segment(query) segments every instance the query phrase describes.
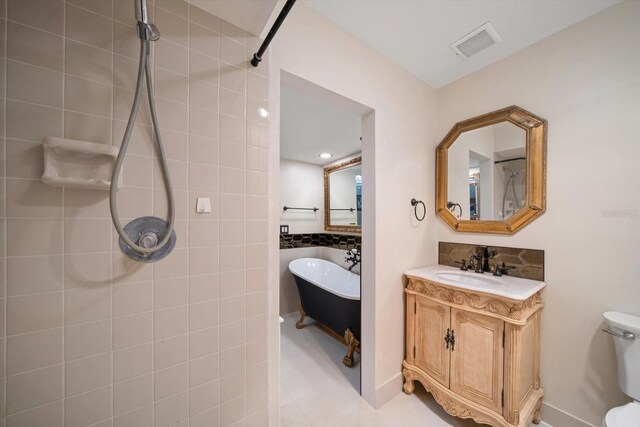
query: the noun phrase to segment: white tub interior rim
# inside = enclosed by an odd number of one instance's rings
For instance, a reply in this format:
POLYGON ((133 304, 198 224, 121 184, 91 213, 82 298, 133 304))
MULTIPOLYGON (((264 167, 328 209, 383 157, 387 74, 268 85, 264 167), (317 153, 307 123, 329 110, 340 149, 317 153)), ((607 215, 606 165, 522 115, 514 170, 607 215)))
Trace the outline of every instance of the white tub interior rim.
POLYGON ((360 276, 345 269, 329 261, 313 258, 301 258, 293 260, 289 264, 289 269, 291 273, 325 290, 345 299, 356 300, 360 300, 360 276))

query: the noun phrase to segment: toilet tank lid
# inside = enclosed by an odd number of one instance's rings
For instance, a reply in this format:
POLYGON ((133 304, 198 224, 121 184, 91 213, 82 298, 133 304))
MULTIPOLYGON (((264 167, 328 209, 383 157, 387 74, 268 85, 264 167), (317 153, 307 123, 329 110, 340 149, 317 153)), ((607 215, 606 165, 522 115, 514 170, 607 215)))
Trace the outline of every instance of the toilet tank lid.
POLYGON ((612 326, 632 332, 640 334, 640 316, 637 316, 629 314, 611 311, 603 313, 604 317, 609 323, 612 326))

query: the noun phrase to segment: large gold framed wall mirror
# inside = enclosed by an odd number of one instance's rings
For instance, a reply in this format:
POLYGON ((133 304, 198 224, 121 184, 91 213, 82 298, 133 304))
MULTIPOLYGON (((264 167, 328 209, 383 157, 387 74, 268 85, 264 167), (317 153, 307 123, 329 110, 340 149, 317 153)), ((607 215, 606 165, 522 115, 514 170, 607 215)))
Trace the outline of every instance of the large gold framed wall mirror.
POLYGON ((362 222, 362 161, 360 156, 334 165, 324 167, 324 226, 326 231, 349 232, 360 233, 362 222))
POLYGON ((436 149, 436 209, 439 216, 456 231, 468 232, 513 234, 542 214, 546 208, 546 153, 547 121, 517 106, 511 106, 457 123, 449 132, 436 149))

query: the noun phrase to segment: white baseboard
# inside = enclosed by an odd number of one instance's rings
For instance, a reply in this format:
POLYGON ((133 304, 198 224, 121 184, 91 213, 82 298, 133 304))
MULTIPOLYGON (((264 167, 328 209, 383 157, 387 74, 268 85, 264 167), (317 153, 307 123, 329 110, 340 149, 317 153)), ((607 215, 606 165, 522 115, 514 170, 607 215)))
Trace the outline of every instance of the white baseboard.
POLYGON ((375 403, 374 407, 377 408, 381 407, 383 405, 401 392, 402 392, 403 380, 402 372, 398 374, 390 379, 382 385, 376 388, 375 395, 375 403))
POLYGON ((596 427, 591 424, 561 410, 547 403, 543 403, 541 411, 542 419, 545 420, 538 425, 540 426, 545 425, 550 427, 554 426, 559 427, 596 427))

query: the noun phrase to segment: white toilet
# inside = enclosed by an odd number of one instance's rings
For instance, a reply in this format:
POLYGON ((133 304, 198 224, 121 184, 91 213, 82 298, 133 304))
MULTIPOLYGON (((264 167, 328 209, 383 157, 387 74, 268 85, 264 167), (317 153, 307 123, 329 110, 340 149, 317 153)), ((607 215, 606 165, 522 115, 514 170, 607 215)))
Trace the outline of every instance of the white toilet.
POLYGON ((617 359, 618 382, 621 390, 633 399, 633 402, 612 409, 608 411, 603 422, 603 427, 640 427, 640 316, 636 316, 617 312, 605 312, 604 317, 608 323, 608 327, 603 330, 613 335, 617 359))

